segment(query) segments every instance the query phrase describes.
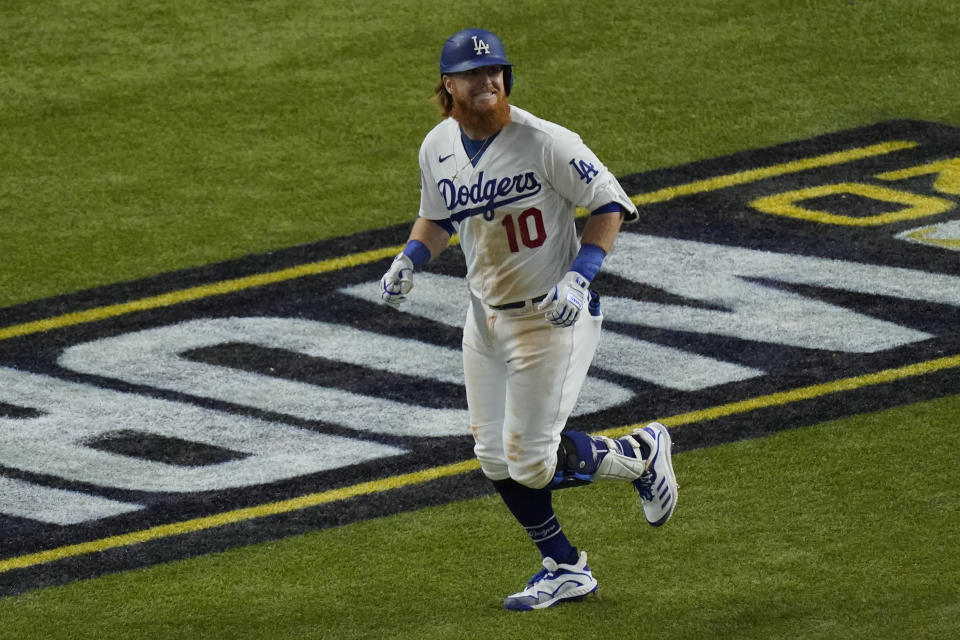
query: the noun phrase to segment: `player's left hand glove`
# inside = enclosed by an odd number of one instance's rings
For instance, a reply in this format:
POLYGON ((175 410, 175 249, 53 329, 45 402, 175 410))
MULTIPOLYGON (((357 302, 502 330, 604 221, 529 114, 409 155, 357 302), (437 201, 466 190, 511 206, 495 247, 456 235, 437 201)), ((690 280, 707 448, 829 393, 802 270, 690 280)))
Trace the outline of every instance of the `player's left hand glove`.
POLYGON ((545 311, 545 320, 558 327, 568 327, 574 324, 578 318, 583 308, 587 305, 588 291, 590 282, 579 273, 574 271, 569 271, 550 291, 538 306, 538 310, 545 311))
POLYGON ((381 279, 381 300, 395 307, 399 306, 413 287, 412 275, 414 270, 414 265, 410 257, 403 253, 399 253, 395 258, 391 266, 381 279))

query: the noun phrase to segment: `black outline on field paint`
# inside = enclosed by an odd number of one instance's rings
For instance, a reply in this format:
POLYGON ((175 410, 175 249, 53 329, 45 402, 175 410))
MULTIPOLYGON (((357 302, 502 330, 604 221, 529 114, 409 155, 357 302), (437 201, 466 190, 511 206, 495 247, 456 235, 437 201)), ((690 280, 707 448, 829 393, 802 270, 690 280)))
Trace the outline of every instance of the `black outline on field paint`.
MULTIPOLYGON (((78 556, 212 529, 251 520, 288 513, 369 494, 385 492, 479 470, 479 464, 474 458, 465 461, 340 488, 247 508, 231 510, 213 515, 62 547, 27 555, 0 560, 0 574, 78 556)), ((632 425, 601 431, 596 434, 614 437, 630 433, 633 429, 655 420, 674 428, 733 415, 741 414, 877 385, 893 383, 903 379, 935 373, 960 367, 960 354, 853 377, 742 400, 673 416, 656 418, 632 425)))
MULTIPOLYGON (((472 459, 334 489, 214 514, 7 558, 0 561, 0 576, 84 556, 202 532, 258 519, 284 515, 327 504, 380 494, 387 494, 407 488, 470 474, 479 470, 476 462, 472 459)), ((122 302, 113 302, 79 311, 69 310, 48 318, 30 319, 0 328, 0 341, 108 319, 299 278, 375 262, 391 257, 401 248, 399 244, 368 251, 359 251, 335 258, 292 264, 282 269, 250 273, 236 278, 196 283, 192 286, 122 302)), ((959 354, 929 359, 873 372, 716 405, 659 419, 669 425, 679 427, 687 424, 707 422, 883 385, 909 379, 939 374, 960 367, 959 354)), ((755 167, 641 193, 633 198, 641 206, 714 191, 776 176, 823 166, 816 158, 836 157, 839 164, 870 157, 871 153, 858 154, 857 148, 842 152, 821 154, 815 158, 797 158, 759 169, 755 167)), ((900 140, 859 148, 884 153, 912 149, 919 144, 900 140)), ((599 432, 608 435, 623 434, 637 425, 629 425, 599 432)))

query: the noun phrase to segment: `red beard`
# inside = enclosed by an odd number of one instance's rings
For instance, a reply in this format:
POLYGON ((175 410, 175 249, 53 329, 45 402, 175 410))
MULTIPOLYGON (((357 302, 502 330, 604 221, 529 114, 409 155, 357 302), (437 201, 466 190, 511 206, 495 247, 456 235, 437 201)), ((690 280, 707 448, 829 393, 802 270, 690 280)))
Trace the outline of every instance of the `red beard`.
POLYGON ((453 96, 453 107, 450 114, 464 129, 471 131, 480 131, 489 132, 488 135, 492 135, 500 130, 510 122, 510 106, 507 97, 502 93, 498 92, 498 99, 495 105, 488 109, 479 110, 473 108, 471 103, 459 100, 457 96, 453 96))

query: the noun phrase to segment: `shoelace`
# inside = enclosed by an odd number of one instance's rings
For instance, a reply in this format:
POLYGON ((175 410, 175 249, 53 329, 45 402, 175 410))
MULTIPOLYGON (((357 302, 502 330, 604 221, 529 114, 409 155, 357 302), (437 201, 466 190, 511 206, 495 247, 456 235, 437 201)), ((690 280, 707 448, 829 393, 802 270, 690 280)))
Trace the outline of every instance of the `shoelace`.
POLYGON ((635 482, 639 493, 644 500, 651 501, 653 500, 653 485, 657 475, 652 470, 648 470, 641 475, 635 482))
POLYGON ((531 577, 527 584, 527 588, 534 586, 537 582, 550 576, 552 573, 545 568, 541 568, 539 572, 531 577))

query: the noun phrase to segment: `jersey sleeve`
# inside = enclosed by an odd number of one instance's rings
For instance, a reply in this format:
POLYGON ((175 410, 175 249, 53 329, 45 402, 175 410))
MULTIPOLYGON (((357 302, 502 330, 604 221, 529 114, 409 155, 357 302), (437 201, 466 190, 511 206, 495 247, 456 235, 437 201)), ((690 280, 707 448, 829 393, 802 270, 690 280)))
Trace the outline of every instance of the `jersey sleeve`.
POLYGON ((449 220, 450 212, 447 207, 436 184, 436 180, 433 172, 436 154, 430 152, 431 148, 428 138, 421 146, 419 154, 420 178, 420 199, 419 216, 428 219, 438 221, 449 220))
POLYGON ((557 191, 576 205, 593 211, 614 201, 624 208, 626 221, 634 221, 638 216, 637 209, 616 178, 576 134, 568 131, 568 135, 558 136, 547 151, 545 158, 546 168, 550 175, 551 182, 557 191))

